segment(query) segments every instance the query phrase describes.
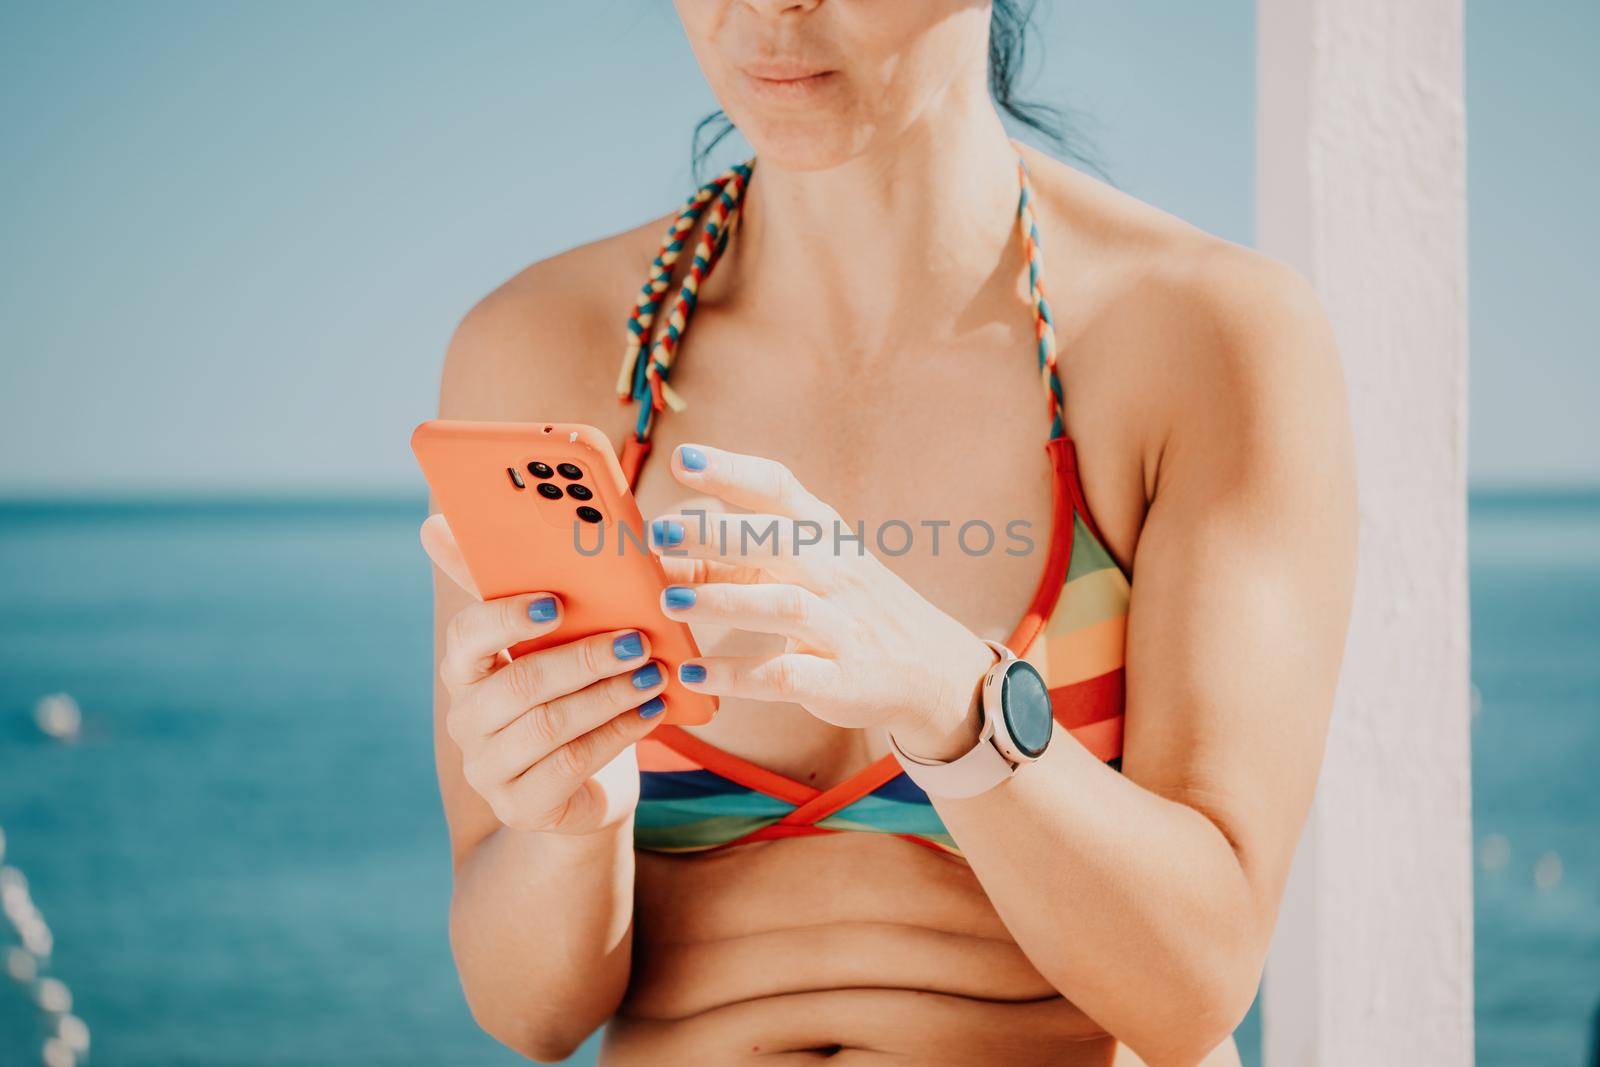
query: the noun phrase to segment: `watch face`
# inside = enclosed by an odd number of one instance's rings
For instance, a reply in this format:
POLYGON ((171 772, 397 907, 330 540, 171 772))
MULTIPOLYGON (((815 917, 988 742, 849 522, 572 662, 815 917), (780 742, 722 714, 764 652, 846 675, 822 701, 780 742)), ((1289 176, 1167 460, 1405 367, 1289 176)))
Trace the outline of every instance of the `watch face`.
POLYGON ((1001 706, 1006 726, 1016 747, 1028 758, 1036 758, 1043 753, 1051 737, 1053 722, 1049 693, 1043 678, 1031 664, 1019 659, 1008 668, 1002 684, 1001 706))

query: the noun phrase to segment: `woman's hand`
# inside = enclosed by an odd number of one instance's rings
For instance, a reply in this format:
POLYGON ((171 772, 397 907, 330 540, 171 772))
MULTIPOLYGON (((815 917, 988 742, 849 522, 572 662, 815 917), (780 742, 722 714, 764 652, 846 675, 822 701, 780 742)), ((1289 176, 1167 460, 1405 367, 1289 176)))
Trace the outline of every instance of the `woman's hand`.
MULTIPOLYGON (((462 751, 464 779, 488 803, 501 823, 516 830, 568 834, 587 834, 620 821, 635 809, 640 785, 632 745, 656 726, 666 682, 664 665, 651 659, 648 638, 636 629, 604 633, 510 659, 504 649, 554 631, 561 625, 561 601, 552 593, 532 593, 473 603, 450 619, 439 671, 450 700, 445 726, 462 751)), ((425 522, 421 538, 432 560, 460 586, 478 595, 443 516, 433 515, 425 522)))
POLYGON ((663 610, 674 619, 784 636, 787 650, 771 657, 702 657, 681 667, 680 679, 691 688, 721 696, 797 703, 825 722, 848 728, 885 727, 909 754, 935 759, 953 759, 976 743, 976 689, 996 656, 976 635, 920 595, 869 552, 853 527, 805 489, 786 467, 774 461, 688 444, 675 451, 671 470, 680 482, 754 514, 673 513, 656 518, 650 525, 650 544, 662 557, 672 584, 663 595, 663 610))

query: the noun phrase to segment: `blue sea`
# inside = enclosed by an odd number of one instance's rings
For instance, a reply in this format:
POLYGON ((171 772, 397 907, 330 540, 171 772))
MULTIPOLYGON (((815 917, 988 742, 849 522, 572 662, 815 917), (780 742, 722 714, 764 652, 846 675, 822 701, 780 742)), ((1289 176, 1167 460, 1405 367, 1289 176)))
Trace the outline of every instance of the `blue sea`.
MULTIPOLYGON (((421 502, 0 503, 0 815, 9 863, 22 870, 55 940, 50 972, 64 981, 92 1034, 95 1064, 158 1067, 183 1065, 444 1064, 461 1067, 522 1062, 476 1030, 456 984, 445 935, 449 869, 430 756, 428 583, 415 535, 421 502), (82 739, 68 745, 49 739, 34 725, 33 706, 48 693, 69 693, 83 709, 82 739)), ((1475 497, 1471 511, 1474 680, 1481 699, 1474 723, 1478 1044, 1480 1065, 1588 1065, 1600 977, 1600 496, 1504 495, 1475 497)), ((0 1065, 37 1063, 44 1032, 25 988, 0 976, 0 1065)), ((1258 1060, 1254 1017, 1240 1032, 1248 1064, 1258 1060)), ((10 932, 0 920, 0 957, 10 932)))

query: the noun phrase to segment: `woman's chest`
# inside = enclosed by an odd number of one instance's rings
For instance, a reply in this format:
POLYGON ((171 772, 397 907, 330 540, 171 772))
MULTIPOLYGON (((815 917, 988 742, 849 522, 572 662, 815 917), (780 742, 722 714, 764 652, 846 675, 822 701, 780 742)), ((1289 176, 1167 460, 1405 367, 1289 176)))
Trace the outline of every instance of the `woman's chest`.
POLYGON ((721 502, 695 497, 671 477, 668 459, 676 445, 692 442, 776 460, 787 466, 808 490, 838 512, 842 522, 822 534, 817 550, 840 558, 870 553, 937 605, 974 629, 1009 631, 1033 594, 1052 543, 1052 469, 1046 450, 1050 420, 1036 369, 1027 367, 1028 353, 994 346, 929 352, 916 367, 900 362, 892 374, 882 361, 781 351, 740 352, 703 335, 673 372, 673 383, 689 404, 684 412, 663 412, 654 435, 654 452, 636 489, 646 517, 686 506, 730 511, 721 502))
MULTIPOLYGON (((654 434, 654 453, 637 486, 641 507, 647 517, 679 509, 731 510, 718 501, 694 496, 671 476, 671 453, 681 443, 699 443, 780 461, 841 519, 813 548, 842 568, 868 552, 929 602, 980 636, 1007 641, 1039 592, 1053 556, 1074 535, 1070 522, 1055 526, 1055 496, 1063 491, 1047 449, 1053 414, 1032 348, 1008 330, 975 330, 964 343, 925 344, 902 353, 810 352, 773 343, 713 319, 698 323, 694 343, 682 350, 671 380, 689 407, 661 413, 654 434)), ((884 738, 831 728, 797 707, 724 699, 717 721, 695 732, 712 744, 802 782, 826 788, 888 751, 884 738)), ((704 655, 751 656, 781 652, 784 641, 767 635, 701 628, 695 634, 704 655)))

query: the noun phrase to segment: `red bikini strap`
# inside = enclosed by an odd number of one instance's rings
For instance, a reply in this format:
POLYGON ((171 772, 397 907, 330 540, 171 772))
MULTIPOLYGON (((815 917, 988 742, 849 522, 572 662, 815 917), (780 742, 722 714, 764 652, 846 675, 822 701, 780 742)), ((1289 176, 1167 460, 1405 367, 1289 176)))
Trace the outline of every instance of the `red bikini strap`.
POLYGON ((1053 467, 1052 518, 1050 554, 1032 603, 1005 645, 1019 656, 1025 655, 1053 612, 1062 592, 1069 567, 1075 531, 1075 502, 1079 495, 1074 447, 1070 438, 1056 437, 1045 445, 1053 467))
POLYGON ((651 449, 651 442, 647 439, 642 441, 630 432, 625 439, 622 452, 619 458, 621 466, 630 490, 634 490, 643 464, 651 449))
POLYGON ((816 789, 733 755, 698 738, 677 726, 663 724, 650 734, 651 738, 663 743, 670 749, 698 764, 707 771, 746 788, 798 806, 807 804, 820 794, 816 789))
POLYGON ((789 826, 812 825, 830 816, 871 793, 901 773, 901 767, 892 754, 881 758, 837 786, 820 793, 781 819, 780 824, 789 826))

